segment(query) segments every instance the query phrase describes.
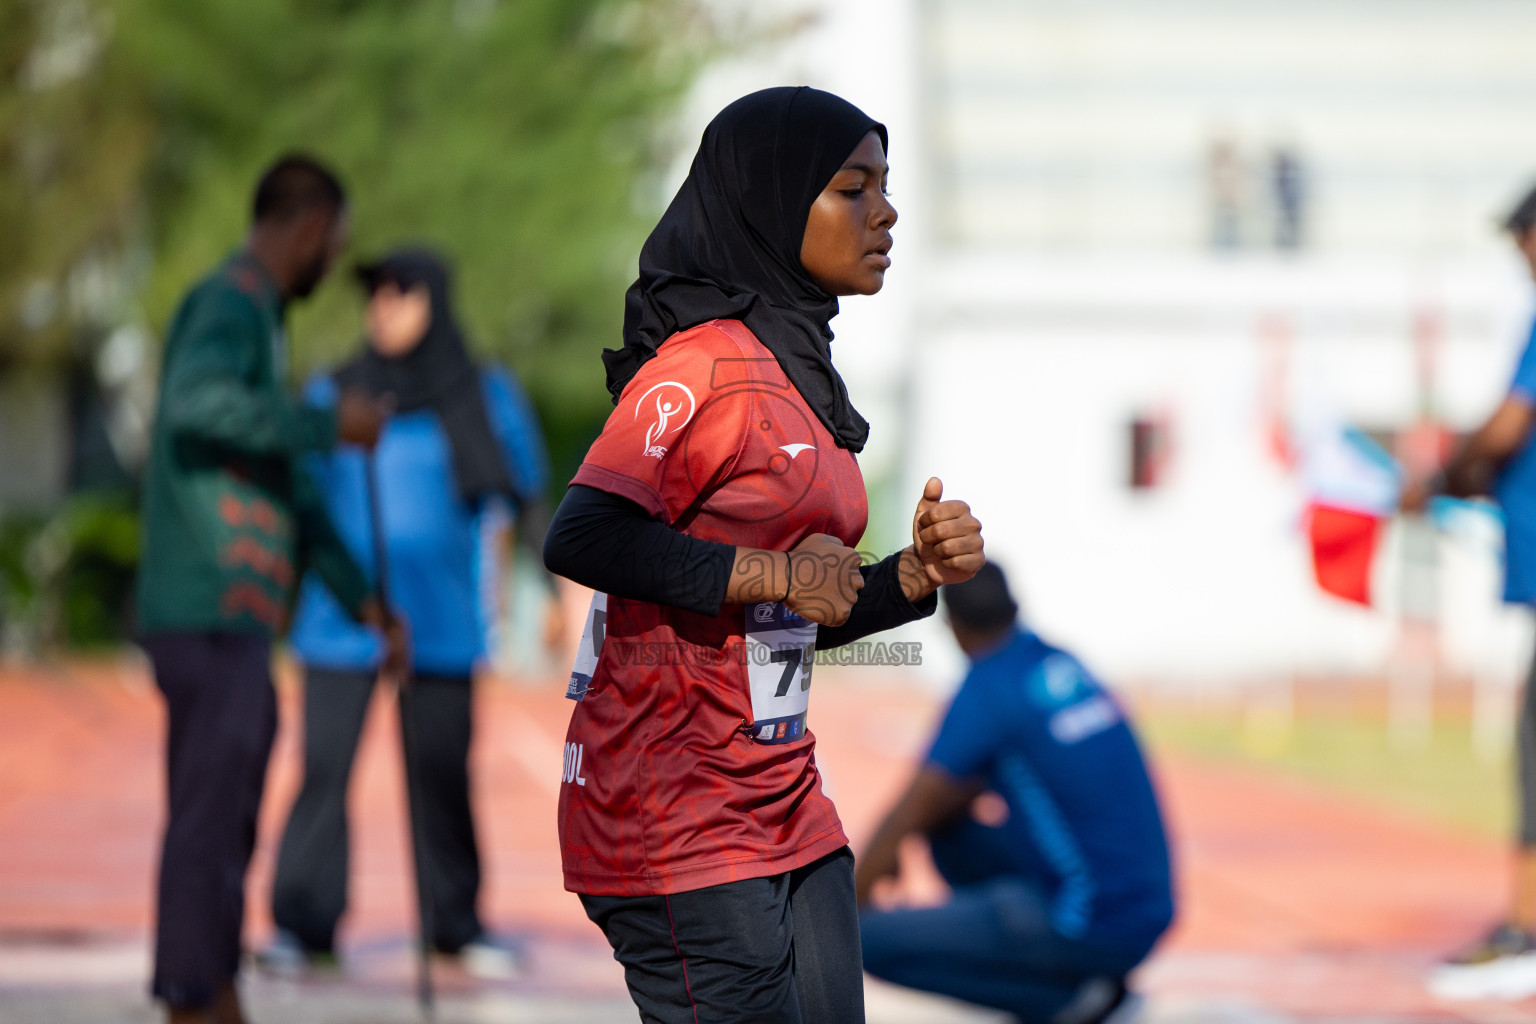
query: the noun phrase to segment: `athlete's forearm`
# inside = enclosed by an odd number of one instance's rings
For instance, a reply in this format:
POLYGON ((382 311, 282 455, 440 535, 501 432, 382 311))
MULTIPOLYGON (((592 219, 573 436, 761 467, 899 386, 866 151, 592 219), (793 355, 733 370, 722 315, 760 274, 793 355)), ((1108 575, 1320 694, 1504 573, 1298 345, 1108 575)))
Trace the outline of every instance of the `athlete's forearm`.
POLYGON ((788 599, 791 583, 791 555, 787 552, 737 546, 723 604, 744 604, 772 601, 782 602, 788 599))
POLYGON ((936 587, 920 588, 909 579, 914 573, 926 581, 926 575, 910 547, 873 565, 860 567, 866 582, 847 620, 837 627, 824 626, 817 631, 817 649, 830 649, 854 642, 866 636, 900 626, 932 614, 937 608, 936 587))
POLYGON ((725 605, 777 601, 816 623, 843 623, 865 582, 857 570, 858 554, 830 535, 809 534, 790 552, 734 546, 687 536, 656 520, 633 501, 596 488, 572 484, 553 518, 544 545, 544 564, 552 572, 610 595, 666 605, 713 616, 725 605))
POLYGON ((901 588, 908 601, 915 604, 937 591, 938 585, 931 580, 924 568, 914 546, 909 545, 898 553, 898 572, 901 588))

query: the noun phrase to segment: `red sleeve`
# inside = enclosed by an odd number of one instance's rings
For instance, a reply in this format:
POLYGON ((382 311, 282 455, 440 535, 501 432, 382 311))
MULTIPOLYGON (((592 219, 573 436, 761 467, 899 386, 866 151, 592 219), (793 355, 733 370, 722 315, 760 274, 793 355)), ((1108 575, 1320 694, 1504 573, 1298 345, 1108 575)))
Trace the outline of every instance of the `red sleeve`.
POLYGON ((741 360, 743 354, 735 341, 718 329, 707 324, 670 337, 633 377, 572 481, 632 500, 670 526, 702 493, 712 490, 729 475, 743 446, 752 403, 711 401, 718 394, 712 385, 718 359, 741 360))

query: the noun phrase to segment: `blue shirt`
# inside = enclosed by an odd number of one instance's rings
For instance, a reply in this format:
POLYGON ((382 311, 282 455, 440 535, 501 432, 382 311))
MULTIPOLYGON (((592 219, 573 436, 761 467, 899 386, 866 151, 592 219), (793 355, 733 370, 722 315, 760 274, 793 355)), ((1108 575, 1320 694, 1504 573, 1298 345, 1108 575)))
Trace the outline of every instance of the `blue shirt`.
POLYGON ((929 763, 959 779, 979 779, 1004 798, 1019 872, 1044 889, 1050 898, 1052 925, 1063 936, 1117 948, 1150 943, 1168 927, 1173 914, 1169 851, 1154 790, 1135 738, 1118 704, 1073 656, 1048 645, 1029 632, 1017 629, 1005 645, 975 661, 947 712, 928 756, 929 763))
MULTIPOLYGON (((1494 488, 1494 496, 1500 505, 1505 523, 1505 577, 1504 600, 1513 603, 1536 603, 1536 445, 1528 441, 1502 469, 1494 488)), ((1516 369, 1509 393, 1511 398, 1536 407, 1536 323, 1516 369)))
MULTIPOLYGON (((389 597, 410 624, 414 669, 431 674, 467 675, 487 651, 497 586, 493 537, 511 518, 506 503, 497 499, 470 504, 461 499, 453 473, 449 440, 434 410, 423 408, 389 418, 375 452, 382 520, 389 555, 389 597)), ((305 576, 289 641, 301 659, 311 665, 345 671, 373 671, 379 660, 379 644, 374 634, 351 619, 318 580, 305 576)), ((487 414, 519 495, 539 496, 547 483, 548 470, 542 436, 525 395, 508 373, 489 368, 480 374, 487 414)), ((342 540, 371 578, 376 576, 365 473, 365 452, 353 446, 338 446, 331 454, 313 457, 305 464, 319 484, 342 540)), ((307 400, 319 405, 334 405, 336 390, 331 376, 314 377, 306 389, 307 400)))

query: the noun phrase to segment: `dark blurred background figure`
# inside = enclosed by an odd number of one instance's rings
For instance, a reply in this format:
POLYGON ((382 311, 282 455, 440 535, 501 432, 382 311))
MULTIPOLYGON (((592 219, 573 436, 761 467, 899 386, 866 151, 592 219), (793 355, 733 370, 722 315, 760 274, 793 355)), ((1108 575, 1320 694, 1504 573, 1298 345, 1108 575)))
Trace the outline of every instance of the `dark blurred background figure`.
POLYGON ((1238 248, 1242 242, 1243 169, 1235 144, 1229 135, 1223 133, 1212 137, 1208 147, 1206 173, 1210 245, 1214 250, 1231 250, 1238 248))
MULTIPOLYGON (((515 376, 503 369, 473 363, 453 311, 448 265, 431 250, 411 247, 358 268, 368 298, 364 349, 333 373, 312 379, 306 395, 320 409, 354 388, 392 403, 394 412, 373 454, 349 447, 313 459, 312 467, 347 547, 362 564, 374 568, 365 459, 375 459, 389 576, 387 592, 412 627, 412 682, 400 692, 401 712, 413 719, 418 771, 426 886, 432 905, 432 943, 439 952, 458 955, 470 973, 502 977, 516 966, 512 951, 487 933, 477 909, 481 875, 470 796, 471 674, 487 653, 513 528, 533 551, 542 547, 547 461, 541 429, 515 376)), ((336 930, 347 904, 349 834, 345 800, 351 767, 378 671, 380 652, 375 636, 350 622, 340 602, 313 577, 305 579, 291 642, 304 667, 304 778, 281 841, 272 896, 276 934, 262 958, 274 970, 294 972, 334 957, 336 930)))
POLYGON ((244 888, 277 713, 270 671, 270 640, 283 628, 297 575, 308 568, 330 589, 348 618, 383 630, 392 667, 403 656, 404 634, 369 593, 367 580, 338 537, 300 458, 344 442, 371 447, 379 437, 385 410, 381 402, 349 392, 331 410, 306 407, 283 394, 286 306, 311 294, 344 246, 347 230, 346 198, 336 176, 309 157, 279 159, 261 178, 254 198, 253 225, 244 245, 187 293, 168 331, 145 491, 143 552, 138 585, 139 632, 167 706, 169 810, 160 864, 152 993, 167 1004, 174 1024, 243 1024, 234 981, 239 965, 244 888))
MULTIPOLYGON (((1468 436, 1440 473, 1409 485, 1401 501, 1405 511, 1422 511, 1435 494, 1460 497, 1490 496, 1498 503, 1504 519, 1504 602, 1517 605, 1536 606, 1536 445, 1531 444, 1536 418, 1536 328, 1534 324, 1504 399, 1484 423, 1468 436)), ((1451 998, 1522 997, 1536 993, 1536 921, 1536 691, 1536 664, 1534 660, 1528 674, 1517 727, 1518 834, 1513 893, 1508 915, 1481 938, 1451 956, 1432 976, 1431 987, 1440 995, 1451 998)), ((1530 191, 1506 218, 1503 225, 1532 276, 1536 280, 1536 190, 1530 191)))
POLYGON ((1072 655, 1047 644, 1018 623, 1018 609, 1001 568, 990 562, 969 581, 942 588, 950 628, 971 664, 923 763, 856 863, 865 969, 883 980, 1010 1012, 1028 1024, 1121 1024, 1136 1018, 1141 1000, 1126 988, 1126 975, 1148 955, 1174 917, 1169 854, 1158 802, 1134 734, 1119 704, 1072 655), (908 835, 927 839, 935 865, 953 891, 949 902, 932 908, 872 909, 869 900, 878 881, 899 876, 899 847, 908 835))
POLYGON ((1274 146, 1269 157, 1269 177, 1274 219, 1274 245, 1281 250, 1294 250, 1300 248, 1304 241, 1306 205, 1306 191, 1305 168, 1297 146, 1283 140, 1274 146))

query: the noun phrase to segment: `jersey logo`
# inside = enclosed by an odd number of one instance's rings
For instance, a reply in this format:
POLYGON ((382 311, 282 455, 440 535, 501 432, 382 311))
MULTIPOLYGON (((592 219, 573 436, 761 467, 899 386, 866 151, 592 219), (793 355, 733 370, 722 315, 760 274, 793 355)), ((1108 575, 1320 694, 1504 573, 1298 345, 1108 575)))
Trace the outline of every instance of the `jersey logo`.
POLYGON ((779 446, 781 450, 788 453, 792 462, 801 452, 807 450, 814 450, 814 446, 809 444, 799 443, 793 443, 779 446))
POLYGON ((658 443, 666 434, 678 432, 691 421, 696 405, 693 394, 689 388, 679 382, 667 381, 655 385, 641 395, 636 404, 634 417, 637 421, 643 408, 654 415, 654 421, 648 426, 644 440, 643 455, 660 459, 666 455, 668 448, 658 443), (652 403, 647 402, 654 393, 655 397, 652 403))
POLYGON ((1029 692, 1035 702, 1046 709, 1054 711, 1076 703, 1092 692, 1074 658, 1055 652, 1042 661, 1033 672, 1028 683, 1029 692))
POLYGON ((1119 722, 1121 717, 1117 706, 1102 693, 1055 713, 1049 719, 1048 728, 1054 738, 1062 745, 1072 745, 1106 730, 1119 722))

